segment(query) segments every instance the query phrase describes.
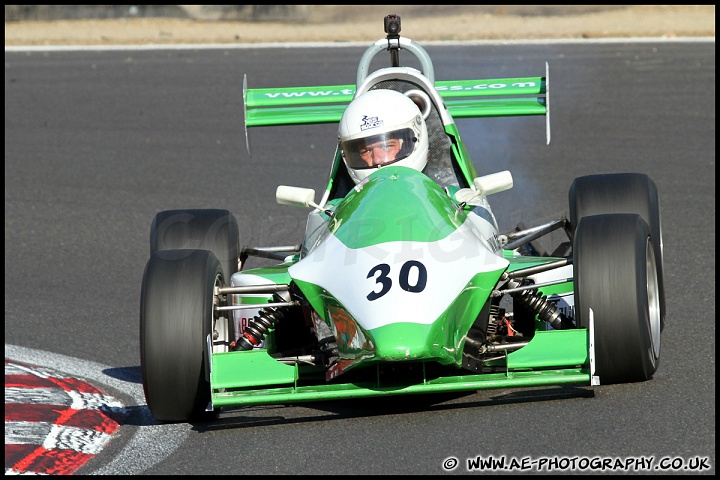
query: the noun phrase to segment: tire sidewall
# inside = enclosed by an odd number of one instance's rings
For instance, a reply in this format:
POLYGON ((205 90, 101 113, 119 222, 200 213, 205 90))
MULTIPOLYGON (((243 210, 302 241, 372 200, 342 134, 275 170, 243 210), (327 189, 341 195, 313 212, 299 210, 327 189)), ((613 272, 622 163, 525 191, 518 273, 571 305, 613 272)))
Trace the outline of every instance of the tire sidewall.
POLYGON ((575 310, 578 326, 586 329, 589 324, 589 309, 593 310, 597 373, 602 383, 619 383, 641 381, 651 378, 658 366, 659 355, 655 356, 650 323, 646 256, 650 234, 649 225, 637 214, 606 214, 581 217, 575 234, 573 250, 574 254, 575 310))
POLYGON ((222 269, 219 262, 212 252, 205 250, 163 250, 153 254, 147 264, 143 277, 140 313, 140 351, 143 386, 149 409, 155 418, 161 421, 188 421, 207 417, 205 409, 211 397, 207 345, 213 322, 213 290, 217 281, 222 282, 222 269))

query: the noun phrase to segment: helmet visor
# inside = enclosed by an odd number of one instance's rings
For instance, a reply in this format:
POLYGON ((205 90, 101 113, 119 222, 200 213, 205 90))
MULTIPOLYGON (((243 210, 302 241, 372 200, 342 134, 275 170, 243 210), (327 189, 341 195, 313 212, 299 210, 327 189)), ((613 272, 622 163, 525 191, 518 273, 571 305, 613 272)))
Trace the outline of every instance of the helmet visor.
POLYGON ((413 152, 417 141, 414 130, 406 128, 367 137, 341 142, 340 144, 347 166, 353 169, 371 168, 396 162, 405 158, 413 152))

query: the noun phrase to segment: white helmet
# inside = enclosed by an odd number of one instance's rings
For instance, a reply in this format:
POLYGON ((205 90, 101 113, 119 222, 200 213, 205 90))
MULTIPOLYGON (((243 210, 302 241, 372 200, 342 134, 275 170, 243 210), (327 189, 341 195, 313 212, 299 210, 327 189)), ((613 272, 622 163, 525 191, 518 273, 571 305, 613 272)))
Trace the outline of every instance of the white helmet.
POLYGON ((341 151, 348 171, 353 180, 357 184, 377 169, 390 164, 408 166, 421 172, 427 163, 428 143, 427 128, 420 110, 410 98, 395 90, 379 89, 369 91, 355 98, 346 109, 340 121, 338 136, 341 151))

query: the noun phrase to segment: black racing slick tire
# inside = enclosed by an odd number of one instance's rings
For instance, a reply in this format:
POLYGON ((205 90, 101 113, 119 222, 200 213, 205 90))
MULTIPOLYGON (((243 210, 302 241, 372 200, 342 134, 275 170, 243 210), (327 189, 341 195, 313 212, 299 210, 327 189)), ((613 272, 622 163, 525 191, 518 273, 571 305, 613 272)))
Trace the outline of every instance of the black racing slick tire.
POLYGON ((238 270, 239 252, 239 228, 234 215, 227 210, 221 209, 189 209, 185 210, 168 210, 157 213, 151 225, 150 244, 150 255, 157 251, 171 249, 199 249, 212 251, 221 263, 226 283, 230 284, 230 277, 238 270))
POLYGON ((592 310, 596 372, 601 384, 624 383, 649 380, 658 368, 660 353, 660 310, 656 260, 651 238, 650 228, 642 217, 636 214, 605 214, 582 217, 577 226, 573 241, 574 261, 575 312, 578 327, 590 328, 590 311, 592 310))
POLYGON ((205 411, 211 399, 208 347, 214 321, 214 286, 222 286, 223 280, 221 266, 214 254, 207 250, 163 250, 153 254, 146 265, 142 285, 140 313, 140 353, 143 387, 148 407, 155 418, 162 422, 186 422, 211 420, 217 416, 219 409, 205 411))
POLYGON ((661 321, 661 328, 664 329, 666 310, 664 272, 664 262, 661 219, 657 187, 648 175, 637 173, 615 173, 591 175, 576 178, 571 185, 569 192, 570 228, 574 232, 580 219, 585 216, 609 213, 632 213, 640 215, 647 223, 650 229, 657 267, 657 273, 660 297, 661 321))

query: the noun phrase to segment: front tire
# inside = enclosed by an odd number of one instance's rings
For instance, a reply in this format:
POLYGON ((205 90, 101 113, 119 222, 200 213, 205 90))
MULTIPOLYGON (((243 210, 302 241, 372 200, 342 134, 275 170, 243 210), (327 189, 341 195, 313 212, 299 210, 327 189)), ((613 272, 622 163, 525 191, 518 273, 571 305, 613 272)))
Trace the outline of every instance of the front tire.
POLYGON ((142 285, 140 316, 140 352, 143 386, 148 407, 155 418, 163 422, 205 421, 216 417, 220 410, 206 411, 211 395, 207 346, 214 322, 214 287, 224 284, 221 265, 213 253, 206 250, 163 250, 153 254, 146 265, 142 285))
POLYGON ((578 326, 586 329, 589 325, 589 310, 593 311, 595 339, 596 373, 603 384, 643 381, 650 379, 658 367, 660 352, 660 300, 656 261, 649 225, 637 214, 605 214, 582 217, 577 226, 573 243, 574 259, 575 310, 578 326))

